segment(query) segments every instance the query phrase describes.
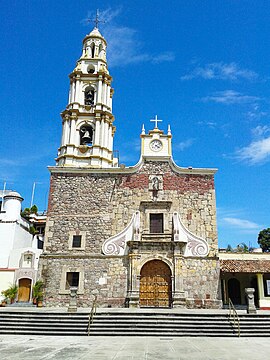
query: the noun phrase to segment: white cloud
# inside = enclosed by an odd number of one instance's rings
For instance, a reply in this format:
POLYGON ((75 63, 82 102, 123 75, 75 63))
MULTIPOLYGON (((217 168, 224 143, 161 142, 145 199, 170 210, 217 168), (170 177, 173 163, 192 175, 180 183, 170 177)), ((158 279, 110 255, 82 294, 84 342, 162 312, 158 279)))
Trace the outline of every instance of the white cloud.
POLYGON ((175 60, 175 56, 173 52, 168 52, 170 51, 166 52, 165 52, 155 56, 153 56, 152 61, 155 65, 156 64, 163 62, 170 62, 175 60))
POLYGON ((246 113, 247 117, 251 120, 257 120, 268 115, 268 112, 264 111, 261 110, 259 105, 256 102, 255 104, 251 104, 251 109, 246 113))
POLYGON ((180 80, 188 80, 196 78, 201 78, 209 80, 216 79, 225 80, 229 80, 233 81, 241 79, 254 80, 258 78, 258 74, 251 70, 245 69, 241 69, 237 64, 233 62, 228 64, 221 62, 217 63, 213 63, 207 64, 203 67, 197 67, 189 74, 182 76, 180 80))
POLYGON ((256 140, 252 142, 247 146, 237 150, 235 154, 235 158, 241 161, 246 162, 251 165, 256 165, 270 160, 270 136, 267 137, 262 139, 256 140))
POLYGON ((1 168, 3 166, 18 166, 22 165, 22 164, 21 160, 15 159, 17 160, 5 158, 0 158, 0 164, 1 168))
POLYGON ((110 67, 119 66, 123 66, 136 63, 145 62, 150 62, 156 64, 163 62, 170 62, 174 60, 174 54, 171 52, 166 52, 155 55, 151 55, 148 53, 144 52, 142 43, 137 37, 137 32, 133 29, 126 27, 122 27, 111 25, 109 25, 104 28, 104 35, 107 40, 108 44, 107 53, 108 60, 110 67))
POLYGON ((216 122, 210 121, 200 121, 199 120, 198 125, 201 125, 207 127, 211 129, 216 129, 218 125, 216 122))
POLYGON ((230 225, 237 228, 245 230, 257 230, 261 229, 261 225, 258 224, 254 222, 244 219, 237 218, 231 217, 225 217, 221 220, 229 225, 230 225))
POLYGON ((256 138, 260 138, 268 134, 269 132, 270 134, 270 126, 266 125, 263 126, 259 125, 258 126, 251 130, 254 137, 256 138))
MULTIPOLYGON (((165 51, 158 54, 151 54, 143 50, 144 44, 139 39, 137 31, 127 26, 120 26, 115 23, 114 20, 121 12, 122 8, 113 9, 109 8, 103 11, 100 11, 100 19, 105 19, 105 23, 102 27, 101 31, 105 38, 108 44, 107 52, 107 56, 110 67, 121 66, 125 66, 131 64, 143 62, 150 62, 155 64, 174 61, 175 57, 173 52, 165 51)), ((88 18, 92 19, 95 17, 93 13, 89 13, 88 18)), ((84 24, 87 20, 87 19, 83 20, 84 24)))
POLYGON ((219 91, 214 93, 210 96, 205 97, 201 99, 202 101, 209 102, 214 102, 223 104, 227 105, 236 104, 245 104, 254 102, 260 100, 260 98, 253 96, 245 95, 236 91, 232 90, 226 90, 222 91, 219 91))
POLYGON ((181 151, 182 151, 187 148, 191 146, 194 142, 194 139, 188 139, 186 140, 181 142, 176 145, 176 148, 180 150, 181 151))
POLYGON ((230 136, 229 131, 231 127, 231 124, 229 123, 219 123, 212 121, 198 121, 197 124, 204 127, 204 128, 208 128, 212 130, 219 131, 221 132, 223 137, 227 138, 230 136))

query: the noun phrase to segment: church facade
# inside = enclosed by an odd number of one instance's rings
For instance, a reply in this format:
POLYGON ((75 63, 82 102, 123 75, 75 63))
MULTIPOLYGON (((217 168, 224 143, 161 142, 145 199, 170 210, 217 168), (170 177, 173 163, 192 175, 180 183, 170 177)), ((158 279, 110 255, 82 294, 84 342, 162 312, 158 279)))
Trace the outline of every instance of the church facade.
POLYGON ((112 104, 113 90, 111 86, 112 79, 108 70, 106 56, 106 41, 96 28, 84 38, 82 54, 70 76, 69 102, 62 114, 63 131, 56 166, 50 167, 51 179, 44 251, 40 260, 40 274, 45 284, 44 305, 49 306, 66 306, 70 297, 70 287, 77 287, 78 306, 89 307, 92 303, 94 290, 98 292, 99 307, 166 307, 219 308, 222 304, 219 284, 220 264, 218 256, 214 178, 216 169, 180 167, 174 163, 172 155, 172 137, 170 126, 166 132, 162 130, 157 117, 151 124, 152 130, 147 132, 143 126, 141 134, 141 155, 139 163, 131 167, 121 166, 113 155, 113 140, 115 132, 112 104))

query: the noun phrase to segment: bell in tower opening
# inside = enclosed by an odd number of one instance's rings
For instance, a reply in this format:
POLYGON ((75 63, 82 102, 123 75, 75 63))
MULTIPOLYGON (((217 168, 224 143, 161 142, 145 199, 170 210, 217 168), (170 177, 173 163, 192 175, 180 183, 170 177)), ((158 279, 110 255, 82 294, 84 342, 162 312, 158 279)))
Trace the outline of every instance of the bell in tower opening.
POLYGON ((94 89, 93 91, 90 87, 90 89, 87 89, 85 92, 85 105, 92 105, 90 106, 94 105, 94 89))
POLYGON ((92 127, 88 125, 81 127, 80 132, 80 143, 81 145, 85 145, 92 146, 93 135, 93 131, 92 127))

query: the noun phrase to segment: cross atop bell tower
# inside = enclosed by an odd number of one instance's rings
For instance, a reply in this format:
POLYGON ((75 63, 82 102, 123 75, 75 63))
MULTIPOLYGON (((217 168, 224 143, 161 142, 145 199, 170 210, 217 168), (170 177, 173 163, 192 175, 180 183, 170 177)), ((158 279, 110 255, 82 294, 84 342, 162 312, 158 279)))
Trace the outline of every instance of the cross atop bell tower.
POLYGON ((155 129, 158 129, 158 122, 162 122, 162 120, 158 119, 158 117, 156 114, 155 119, 151 119, 150 122, 155 122, 155 129))
POLYGON ((95 17, 91 19, 89 18, 86 19, 86 22, 89 23, 94 23, 95 25, 95 29, 98 29, 99 28, 98 24, 101 23, 105 23, 105 20, 101 20, 100 18, 99 9, 98 10, 97 8, 95 17))
POLYGON ((98 24, 101 23, 105 23, 105 22, 104 20, 100 20, 99 14, 99 10, 97 8, 96 13, 95 19, 91 20, 94 22, 95 26, 95 28, 99 29, 98 28, 98 24))
POLYGON ((56 161, 58 166, 101 168, 108 168, 117 166, 117 159, 113 159, 113 140, 115 129, 113 125, 114 117, 112 113, 112 102, 113 90, 111 86, 112 78, 109 73, 107 66, 106 51, 107 45, 106 41, 99 31, 97 26, 102 22, 97 9, 96 18, 92 20, 95 24, 95 28, 83 39, 83 45, 82 54, 76 64, 76 66, 69 76, 70 80, 70 86, 68 103, 66 108, 61 114, 63 127, 61 144, 56 161))
POLYGON ((168 125, 168 129, 167 134, 164 134, 164 131, 158 128, 158 122, 162 122, 156 114, 155 119, 151 119, 150 122, 154 122, 155 126, 153 130, 150 130, 147 135, 143 124, 141 135, 141 157, 145 158, 149 158, 152 160, 158 160, 167 159, 172 157, 171 142, 172 137, 171 132, 170 125, 168 125))

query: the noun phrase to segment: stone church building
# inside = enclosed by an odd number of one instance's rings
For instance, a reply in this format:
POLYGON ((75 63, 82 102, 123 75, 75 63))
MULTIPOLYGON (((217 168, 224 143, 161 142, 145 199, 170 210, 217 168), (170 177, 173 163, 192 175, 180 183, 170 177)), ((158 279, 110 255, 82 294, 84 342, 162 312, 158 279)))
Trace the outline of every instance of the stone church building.
POLYGON ((44 251, 40 263, 40 275, 45 284, 44 305, 49 306, 66 306, 69 302, 71 285, 77 287, 78 306, 90 307, 93 300, 93 290, 98 290, 98 305, 105 307, 162 307, 217 308, 222 305, 219 282, 220 266, 218 255, 214 177, 216 169, 184 167, 176 166, 172 156, 172 136, 170 127, 164 132, 157 117, 151 124, 152 130, 146 132, 143 125, 141 136, 141 159, 135 166, 129 167, 118 164, 118 159, 113 157, 113 139, 115 134, 114 117, 112 111, 112 78, 109 73, 106 57, 106 41, 97 28, 84 38, 82 54, 71 74, 68 105, 62 113, 62 137, 55 167, 49 167, 51 178, 44 251))

